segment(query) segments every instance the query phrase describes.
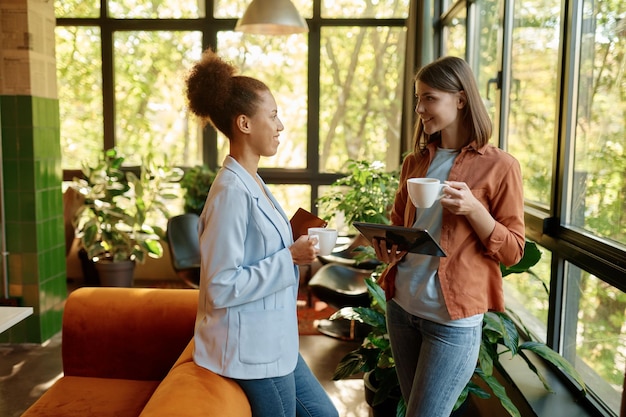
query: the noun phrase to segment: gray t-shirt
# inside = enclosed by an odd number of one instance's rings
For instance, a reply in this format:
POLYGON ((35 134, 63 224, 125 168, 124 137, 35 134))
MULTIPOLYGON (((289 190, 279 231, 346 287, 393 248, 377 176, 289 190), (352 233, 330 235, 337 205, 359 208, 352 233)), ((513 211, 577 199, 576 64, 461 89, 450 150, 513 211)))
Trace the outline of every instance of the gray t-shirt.
MULTIPOLYGON (((451 320, 443 298, 438 275, 439 257, 408 253, 398 267, 394 300, 407 312, 418 317, 442 324, 460 327, 472 327, 482 322, 483 314, 457 320, 451 320)), ((443 210, 438 200, 432 207, 424 209, 417 208, 414 227, 428 230, 436 241, 440 242, 443 210)), ((438 148, 426 176, 430 178, 436 178, 442 181, 447 180, 450 171, 459 152, 454 150, 438 148)), ((455 277, 455 279, 463 279, 463 277, 455 277)))

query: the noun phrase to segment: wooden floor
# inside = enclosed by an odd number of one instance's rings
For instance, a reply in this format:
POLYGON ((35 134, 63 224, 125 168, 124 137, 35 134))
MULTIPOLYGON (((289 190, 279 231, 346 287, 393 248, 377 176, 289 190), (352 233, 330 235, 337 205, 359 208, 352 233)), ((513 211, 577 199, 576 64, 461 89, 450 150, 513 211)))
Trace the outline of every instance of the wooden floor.
POLYGON ((351 379, 336 381, 332 381, 332 375, 336 365, 343 356, 357 346, 353 343, 342 341, 323 335, 317 336, 300 336, 300 350, 303 357, 322 384, 336 406, 341 417, 370 417, 370 408, 364 400, 364 392, 363 381, 361 377, 355 377, 351 379))

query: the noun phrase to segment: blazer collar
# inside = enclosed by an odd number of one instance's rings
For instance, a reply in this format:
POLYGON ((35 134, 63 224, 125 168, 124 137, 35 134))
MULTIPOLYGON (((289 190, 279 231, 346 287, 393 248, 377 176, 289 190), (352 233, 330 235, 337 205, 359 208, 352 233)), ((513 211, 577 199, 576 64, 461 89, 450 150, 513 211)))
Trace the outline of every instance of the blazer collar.
POLYGON ((255 178, 240 164, 231 156, 226 156, 223 164, 223 168, 230 170, 240 179, 252 197, 256 202, 257 206, 276 227, 280 234, 286 247, 290 246, 292 242, 291 227, 287 229, 281 225, 277 222, 289 223, 287 216, 278 202, 271 193, 269 189, 260 176, 256 173, 256 177, 260 180, 265 192, 272 202, 274 207, 270 203, 261 190, 255 178), (285 230, 289 230, 289 234, 286 234, 285 230))

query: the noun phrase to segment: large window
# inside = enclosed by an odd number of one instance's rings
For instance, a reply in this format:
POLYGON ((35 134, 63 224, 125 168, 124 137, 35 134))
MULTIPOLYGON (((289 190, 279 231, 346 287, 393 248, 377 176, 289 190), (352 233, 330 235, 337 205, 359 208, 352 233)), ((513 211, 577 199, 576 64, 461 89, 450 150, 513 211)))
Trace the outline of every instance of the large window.
POLYGON ((185 76, 204 48, 211 46, 222 56, 236 65, 241 73, 261 79, 270 87, 277 101, 280 116, 285 126, 277 156, 261 161, 261 174, 279 196, 284 195, 287 213, 301 206, 315 210, 313 202, 319 194, 318 187, 331 182, 344 170, 349 159, 380 160, 392 171, 400 164, 402 104, 405 87, 403 82, 409 0, 293 1, 310 26, 310 33, 282 36, 249 35, 233 31, 235 23, 249 5, 250 0, 188 0, 184 1, 108 0, 100 3, 75 0, 57 0, 55 6, 57 17, 57 60, 60 95, 63 166, 67 178, 86 161, 93 161, 104 148, 117 147, 131 166, 140 165, 147 156, 183 167, 205 164, 216 170, 228 152, 228 140, 208 127, 203 130, 187 110, 183 92, 185 76))
POLYGON ((514 22, 512 30, 509 111, 507 119, 507 147, 520 161, 523 167, 524 191, 526 199, 529 203, 539 204, 549 208, 551 194, 553 154, 555 139, 558 96, 558 76, 560 21, 560 0, 533 0, 521 2, 515 1, 514 22))
POLYGON ((494 117, 494 140, 521 162, 526 204, 526 237, 539 243, 543 256, 531 273, 505 277, 505 294, 508 305, 534 337, 547 343, 573 363, 588 384, 590 402, 609 415, 618 415, 626 360, 624 333, 626 326, 626 127, 626 12, 620 0, 532 0, 524 1, 490 0, 469 1, 459 0, 449 4, 442 14, 441 53, 463 56, 473 65, 485 102, 494 117))
POLYGON ((587 385, 598 396, 617 414, 619 410, 626 363, 626 356, 624 330, 626 323, 626 294, 621 290, 611 285, 571 263, 566 263, 564 271, 566 275, 567 299, 565 303, 563 353, 583 376, 587 385))
MULTIPOLYGON (((242 73, 264 80, 271 90, 277 102, 279 116, 286 128, 280 135, 280 144, 276 157, 261 159, 261 166, 276 168, 307 169, 307 113, 308 93, 307 36, 273 37, 243 34, 230 31, 218 32, 217 49, 221 55, 236 65, 242 73)), ((228 140, 219 134, 218 143, 218 162, 222 161, 229 149, 228 140)))
POLYGON ((567 221, 570 225, 622 244, 626 245, 626 118, 626 12, 623 1, 584 1, 583 7, 578 86, 578 101, 576 111, 576 128, 572 162, 570 166, 571 192, 569 199, 567 221))
POLYGON ((189 126, 190 119, 185 107, 186 103, 181 91, 186 71, 201 54, 201 32, 169 31, 116 31, 113 35, 114 56, 113 75, 115 96, 114 107, 115 129, 114 136, 116 145, 122 154, 127 156, 127 164, 139 166, 148 151, 168 156, 169 162, 177 165, 190 166, 200 161, 202 153, 201 132, 189 126))
POLYGON ((61 147, 63 151, 63 168, 80 169, 82 160, 95 160, 103 146, 103 103, 102 88, 101 31, 99 27, 89 26, 75 27, 57 27, 56 32, 56 48, 57 70, 59 82, 59 94, 60 118, 62 126, 61 141, 61 147))

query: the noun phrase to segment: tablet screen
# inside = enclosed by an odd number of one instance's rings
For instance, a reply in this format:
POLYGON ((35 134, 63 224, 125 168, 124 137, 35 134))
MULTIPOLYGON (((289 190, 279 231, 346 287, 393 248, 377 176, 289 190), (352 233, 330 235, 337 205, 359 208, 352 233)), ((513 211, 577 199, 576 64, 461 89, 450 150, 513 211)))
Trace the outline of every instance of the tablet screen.
POLYGON ((354 222, 353 224, 366 239, 371 243, 374 238, 386 240, 388 248, 393 244, 398 244, 398 250, 427 255, 445 257, 445 252, 438 243, 434 239, 427 230, 372 223, 354 222))

